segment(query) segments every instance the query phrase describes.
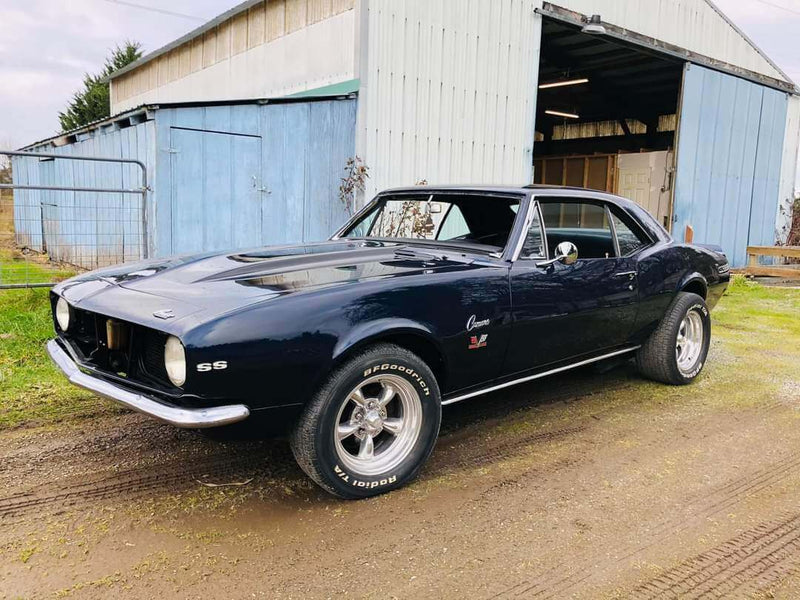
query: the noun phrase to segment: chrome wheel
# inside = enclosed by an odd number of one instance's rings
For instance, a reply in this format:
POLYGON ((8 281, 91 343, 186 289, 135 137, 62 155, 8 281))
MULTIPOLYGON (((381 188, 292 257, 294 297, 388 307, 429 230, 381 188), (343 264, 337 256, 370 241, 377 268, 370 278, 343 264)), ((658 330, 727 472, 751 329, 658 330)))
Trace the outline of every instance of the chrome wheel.
POLYGON ((684 374, 690 373, 695 367, 698 359, 702 352, 704 341, 704 326, 702 318, 700 314, 697 310, 690 310, 681 322, 678 332, 675 349, 678 368, 684 374))
POLYGON ((336 453, 343 466, 356 474, 364 476, 377 476, 393 470, 405 460, 415 446, 422 424, 422 405, 419 395, 413 385, 402 377, 390 374, 382 374, 371 377, 360 384, 348 394, 338 412, 334 434, 336 453))

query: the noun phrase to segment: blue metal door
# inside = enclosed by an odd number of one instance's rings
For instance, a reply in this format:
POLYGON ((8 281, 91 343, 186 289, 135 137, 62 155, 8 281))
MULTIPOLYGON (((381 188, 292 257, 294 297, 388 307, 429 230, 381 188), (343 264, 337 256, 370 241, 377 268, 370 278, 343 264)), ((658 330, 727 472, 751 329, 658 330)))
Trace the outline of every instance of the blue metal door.
POLYGON ((695 242, 717 244, 723 248, 733 266, 743 266, 746 261, 746 246, 751 245, 773 245, 775 241, 775 225, 779 200, 779 181, 788 99, 785 93, 725 74, 687 63, 684 79, 677 154, 677 173, 673 214, 673 236, 684 241, 687 225, 693 229, 695 242))
POLYGON ((262 187, 260 178, 261 138, 257 136, 225 133, 172 127, 170 133, 170 150, 172 229, 172 253, 209 251, 260 246, 261 242, 262 220, 262 187))

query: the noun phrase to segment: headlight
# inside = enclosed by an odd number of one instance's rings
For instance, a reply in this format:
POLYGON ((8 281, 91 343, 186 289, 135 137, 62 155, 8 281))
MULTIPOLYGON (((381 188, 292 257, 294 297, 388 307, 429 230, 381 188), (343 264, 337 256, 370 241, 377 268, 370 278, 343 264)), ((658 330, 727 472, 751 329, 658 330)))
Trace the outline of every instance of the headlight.
POLYGON ((68 330, 70 322, 70 312, 68 302, 62 297, 59 298, 56 304, 56 319, 58 324, 62 331, 66 332, 68 330))
POLYGON ((179 339, 173 336, 169 336, 165 345, 165 366, 169 379, 175 386, 180 387, 185 383, 186 377, 186 366, 185 351, 183 346, 179 339))

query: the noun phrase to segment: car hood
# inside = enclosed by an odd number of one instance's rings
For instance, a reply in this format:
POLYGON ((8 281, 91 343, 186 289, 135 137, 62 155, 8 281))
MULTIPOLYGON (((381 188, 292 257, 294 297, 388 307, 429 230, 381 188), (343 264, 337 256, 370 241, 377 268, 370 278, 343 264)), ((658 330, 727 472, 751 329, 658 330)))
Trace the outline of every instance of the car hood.
POLYGON ((486 260, 485 256, 475 255, 459 250, 443 250, 409 244, 364 240, 337 240, 310 244, 269 247, 251 250, 176 257, 147 261, 98 270, 72 278, 58 285, 54 291, 77 307, 152 326, 154 313, 162 313, 172 324, 192 315, 205 319, 258 302, 311 290, 357 283, 371 280, 444 270, 469 268, 486 260))

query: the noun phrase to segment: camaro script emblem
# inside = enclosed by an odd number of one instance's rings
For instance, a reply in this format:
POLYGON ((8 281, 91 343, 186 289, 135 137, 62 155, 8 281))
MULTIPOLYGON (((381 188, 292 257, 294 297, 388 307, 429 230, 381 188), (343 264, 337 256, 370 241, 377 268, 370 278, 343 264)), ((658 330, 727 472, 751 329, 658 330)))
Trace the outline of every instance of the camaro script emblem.
POLYGON ((176 317, 172 309, 163 309, 165 310, 160 310, 153 313, 153 316, 157 318, 167 320, 165 319, 170 319, 176 317))
POLYGON ((476 315, 472 314, 469 318, 466 325, 466 331, 472 331, 479 328, 487 326, 490 324, 490 319, 487 319, 479 321, 476 320, 476 315))

